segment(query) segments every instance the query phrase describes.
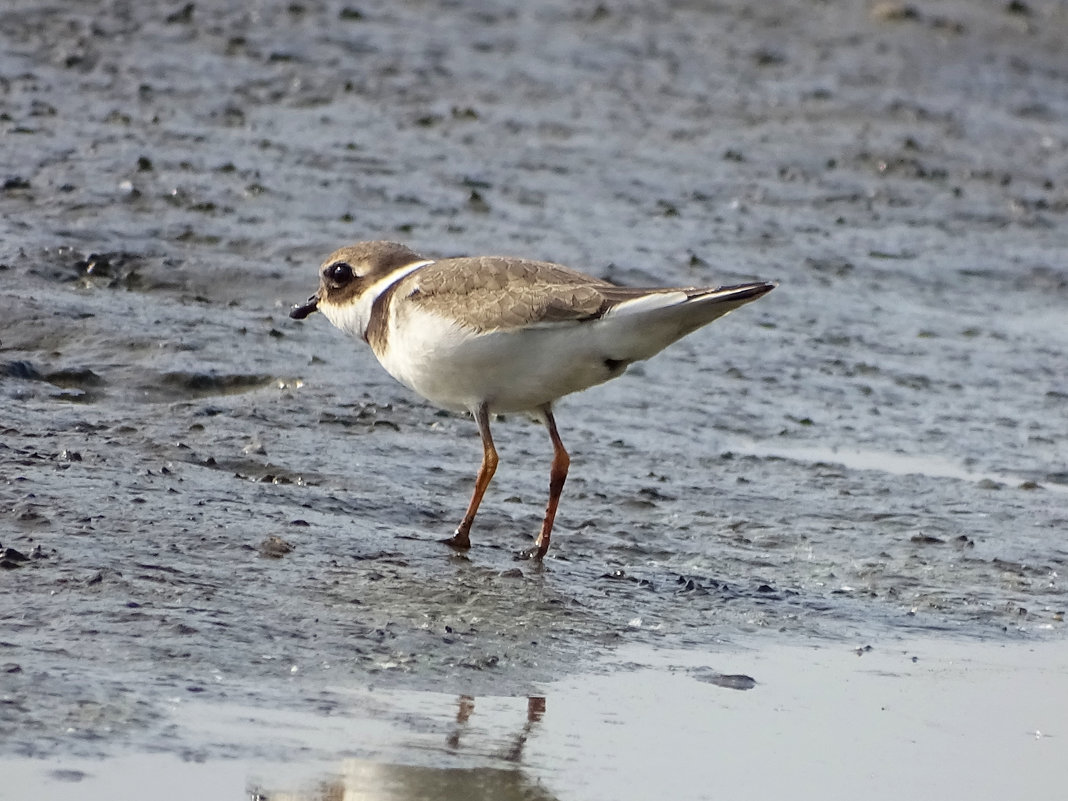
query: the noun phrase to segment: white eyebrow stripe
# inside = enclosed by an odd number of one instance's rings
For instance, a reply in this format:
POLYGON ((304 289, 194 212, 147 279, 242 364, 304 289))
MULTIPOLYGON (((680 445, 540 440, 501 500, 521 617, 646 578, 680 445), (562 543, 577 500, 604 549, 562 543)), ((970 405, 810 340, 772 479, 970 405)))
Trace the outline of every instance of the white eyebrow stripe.
POLYGON ((401 280, 420 268, 433 264, 435 260, 422 260, 407 265, 392 272, 368 287, 361 296, 361 304, 366 298, 371 306, 377 298, 401 280))

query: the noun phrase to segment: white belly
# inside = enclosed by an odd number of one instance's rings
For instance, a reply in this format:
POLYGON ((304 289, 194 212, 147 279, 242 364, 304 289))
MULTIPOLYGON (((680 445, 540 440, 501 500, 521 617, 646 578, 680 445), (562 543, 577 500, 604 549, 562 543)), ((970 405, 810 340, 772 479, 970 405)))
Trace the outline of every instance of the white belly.
POLYGON ((391 330, 387 351, 379 356, 380 362, 391 375, 438 406, 452 410, 472 410, 485 401, 493 413, 533 411, 564 395, 582 390, 618 375, 626 368, 607 361, 597 325, 558 325, 492 333, 476 334, 429 313, 414 310, 403 322, 402 327, 391 330))

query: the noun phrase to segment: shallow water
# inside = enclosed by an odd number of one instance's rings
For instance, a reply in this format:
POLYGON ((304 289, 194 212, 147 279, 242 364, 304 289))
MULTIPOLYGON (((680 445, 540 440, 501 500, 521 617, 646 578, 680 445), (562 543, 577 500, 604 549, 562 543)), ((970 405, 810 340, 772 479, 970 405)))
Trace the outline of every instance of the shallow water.
MULTIPOLYGON (((255 754, 253 739, 208 740, 176 711, 175 697, 228 708, 327 715, 339 692, 368 688, 523 700, 632 646, 700 652, 720 646, 852 643, 880 635, 1028 642, 1064 638, 1068 513, 1068 271, 1065 15, 1062 10, 940 2, 906 15, 839 4, 590 6, 555 3, 487 9, 423 4, 84 4, 62 11, 16 1, 0 25, 0 167, 0 504, 5 570, 0 571, 0 752, 10 756, 95 759, 133 749, 213 756, 255 754), (560 261, 626 283, 723 284, 754 277, 781 281, 778 290, 608 384, 562 402, 556 415, 573 460, 551 553, 540 568, 511 557, 534 533, 543 507, 551 448, 542 429, 515 417, 494 426, 502 462, 463 557, 438 545, 462 513, 481 451, 472 421, 435 411, 385 376, 369 352, 316 318, 292 322, 285 312, 313 290, 318 259, 347 240, 398 237, 429 255, 504 252, 560 261)), ((406 715, 401 703, 366 716, 391 725, 406 715)), ((590 797, 570 784, 559 797, 590 797)))
POLYGON ((892 799, 937 791, 980 799, 1055 795, 1063 775, 1063 677, 1068 658, 1063 640, 1027 646, 922 639, 849 646, 836 644, 675 650, 625 644, 596 672, 580 672, 545 685, 531 698, 460 695, 373 688, 329 687, 337 702, 331 709, 276 710, 174 697, 168 710, 176 728, 196 733, 200 746, 172 753, 124 753, 104 763, 93 760, 0 759, 11 798, 42 791, 55 800, 135 797, 186 798, 191 791, 208 798, 336 799, 596 799, 643 798, 666 791, 689 798, 792 796, 800 799, 851 798, 860 786, 871 799, 892 799))

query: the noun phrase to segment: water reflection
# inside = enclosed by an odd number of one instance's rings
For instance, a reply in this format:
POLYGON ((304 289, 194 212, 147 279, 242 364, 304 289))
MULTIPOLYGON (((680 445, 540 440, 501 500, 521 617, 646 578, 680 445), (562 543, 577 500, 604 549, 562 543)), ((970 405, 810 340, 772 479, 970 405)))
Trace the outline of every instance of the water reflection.
POLYGON ((526 721, 487 751, 484 738, 467 746, 464 742, 478 740, 481 733, 474 730, 470 720, 476 711, 476 699, 462 694, 457 700, 455 717, 451 728, 445 736, 443 753, 460 758, 465 765, 470 765, 473 756, 493 764, 474 767, 453 767, 461 760, 447 757, 437 766, 394 764, 361 759, 345 759, 336 775, 326 778, 305 790, 294 792, 256 788, 248 790, 251 801, 423 801, 470 801, 474 799, 492 799, 496 801, 552 801, 555 797, 535 779, 527 775, 522 766, 525 745, 546 712, 546 698, 539 696, 527 697, 526 721))
MULTIPOLYGON (((530 734, 535 724, 540 721, 545 711, 545 697, 533 696, 527 698, 527 720, 508 748, 501 753, 500 757, 507 761, 517 763, 521 762, 523 749, 530 734)), ((468 721, 475 708, 475 700, 472 696, 462 695, 458 701, 458 708, 456 718, 456 727, 446 740, 448 747, 455 751, 461 749, 461 736, 467 727, 468 721)))

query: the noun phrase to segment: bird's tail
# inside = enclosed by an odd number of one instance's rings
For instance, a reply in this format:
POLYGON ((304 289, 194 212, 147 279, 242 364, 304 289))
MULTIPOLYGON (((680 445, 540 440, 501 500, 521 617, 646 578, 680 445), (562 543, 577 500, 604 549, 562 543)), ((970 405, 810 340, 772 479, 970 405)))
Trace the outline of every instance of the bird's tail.
POLYGON ((633 290, 634 296, 623 299, 601 318, 606 347, 619 353, 619 359, 629 362, 648 358, 672 343, 747 303, 760 298, 778 285, 771 282, 755 282, 726 287, 665 289, 654 292, 633 290))

